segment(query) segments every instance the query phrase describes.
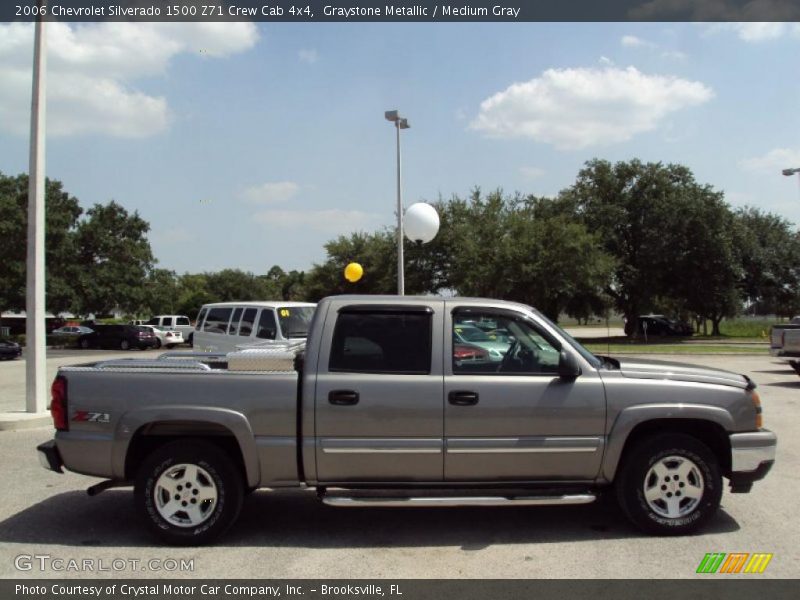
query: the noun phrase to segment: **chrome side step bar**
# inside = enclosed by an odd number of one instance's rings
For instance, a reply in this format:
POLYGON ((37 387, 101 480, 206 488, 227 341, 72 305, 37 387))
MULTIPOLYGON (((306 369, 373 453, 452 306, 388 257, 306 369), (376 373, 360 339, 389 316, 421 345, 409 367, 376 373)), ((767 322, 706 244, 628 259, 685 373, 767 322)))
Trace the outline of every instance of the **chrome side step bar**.
POLYGON ((339 507, 448 507, 471 506, 519 506, 550 505, 573 505, 593 503, 597 497, 593 494, 580 494, 553 496, 524 496, 514 497, 492 496, 467 496, 457 497, 453 496, 433 497, 378 497, 356 496, 322 496, 322 502, 327 505, 339 507))

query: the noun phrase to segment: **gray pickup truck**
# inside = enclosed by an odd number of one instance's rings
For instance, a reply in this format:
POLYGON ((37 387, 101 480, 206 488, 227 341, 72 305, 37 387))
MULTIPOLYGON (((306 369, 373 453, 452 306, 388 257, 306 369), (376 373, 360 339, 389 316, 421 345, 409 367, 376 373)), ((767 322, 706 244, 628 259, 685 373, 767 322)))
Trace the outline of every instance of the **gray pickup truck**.
POLYGON ((517 303, 478 299, 376 296, 340 296, 323 299, 315 313, 305 350, 247 350, 228 354, 166 353, 156 360, 126 359, 61 368, 53 384, 51 408, 56 430, 56 438, 37 447, 42 465, 54 471, 68 470, 107 479, 89 488, 90 496, 112 486, 133 486, 137 508, 151 529, 171 544, 202 544, 218 537, 236 520, 248 490, 313 487, 322 501, 335 506, 477 506, 586 504, 606 490, 615 493, 624 512, 638 528, 653 534, 683 534, 697 530, 713 516, 721 501, 723 476, 729 480, 732 492, 746 492, 772 468, 777 436, 761 427, 761 407, 755 384, 744 375, 688 365, 634 359, 618 360, 593 355, 536 310, 517 303), (462 334, 476 329, 486 333, 471 344, 462 334), (499 360, 487 350, 505 344, 499 360))
POLYGON ((770 355, 788 362, 798 375, 800 375, 800 316, 794 318, 787 324, 773 325, 770 337, 770 355))

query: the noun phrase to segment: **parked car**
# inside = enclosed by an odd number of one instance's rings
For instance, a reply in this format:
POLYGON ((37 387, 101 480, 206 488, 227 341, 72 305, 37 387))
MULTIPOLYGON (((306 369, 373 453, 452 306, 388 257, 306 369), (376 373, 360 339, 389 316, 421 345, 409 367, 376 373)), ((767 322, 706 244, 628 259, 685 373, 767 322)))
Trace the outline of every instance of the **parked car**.
POLYGON ((149 325, 140 325, 139 327, 152 331, 156 337, 156 348, 166 347, 168 349, 173 349, 176 345, 184 343, 182 332, 149 325))
POLYGON ((149 325, 180 332, 185 340, 189 345, 193 345, 193 335, 194 329, 187 315, 156 315, 149 320, 141 324, 149 325))
POLYGON ((85 326, 62 326, 62 327, 55 329, 51 332, 51 335, 60 336, 69 336, 73 337, 91 333, 94 331, 90 328, 85 326))
POLYGON ((770 355, 786 362, 800 375, 800 317, 795 317, 787 324, 777 324, 772 326, 770 334, 770 355))
POLYGON ((454 343, 453 346, 453 361, 455 366, 460 367, 466 362, 476 363, 477 362, 489 362, 489 352, 481 347, 470 344, 454 343))
POLYGON ((461 322, 456 324, 453 330, 454 342, 478 346, 488 351, 490 361, 500 362, 511 345, 510 342, 505 342, 492 337, 484 331, 476 326, 465 322, 461 322))
POLYGON ((693 328, 689 323, 675 319, 669 318, 663 315, 642 315, 637 318, 636 330, 639 335, 645 335, 649 337, 678 336, 691 336, 693 333, 693 328))
POLYGON ((0 338, 0 360, 12 360, 21 356, 22 350, 21 346, 17 343, 7 338, 0 338))
POLYGON ((78 344, 82 349, 95 348, 117 348, 124 350, 135 348, 144 349, 157 347, 157 337, 152 331, 140 326, 122 325, 102 325, 96 325, 92 333, 81 335, 78 339, 78 344))

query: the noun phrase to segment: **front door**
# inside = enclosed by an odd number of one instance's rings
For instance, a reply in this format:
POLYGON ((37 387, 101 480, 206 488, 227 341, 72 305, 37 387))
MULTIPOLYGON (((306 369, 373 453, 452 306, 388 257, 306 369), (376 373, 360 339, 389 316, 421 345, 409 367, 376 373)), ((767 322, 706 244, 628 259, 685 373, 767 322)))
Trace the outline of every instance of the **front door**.
POLYGON ((445 478, 449 481, 508 481, 585 480, 595 478, 602 460, 606 410, 603 384, 596 372, 587 370, 575 380, 564 380, 557 375, 561 342, 528 316, 507 311, 456 306, 447 316, 449 350, 445 381, 445 478))
POLYGON ((326 319, 335 319, 335 328, 326 327, 326 339, 322 340, 315 395, 317 478, 321 483, 374 482, 435 482, 443 480, 443 396, 442 349, 443 329, 442 302, 401 305, 374 304, 354 306, 331 304, 326 319))

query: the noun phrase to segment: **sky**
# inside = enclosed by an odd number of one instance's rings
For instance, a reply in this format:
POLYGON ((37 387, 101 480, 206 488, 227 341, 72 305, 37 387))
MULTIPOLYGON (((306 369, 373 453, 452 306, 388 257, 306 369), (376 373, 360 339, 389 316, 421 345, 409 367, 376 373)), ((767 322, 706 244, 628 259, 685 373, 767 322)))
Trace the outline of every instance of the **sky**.
MULTIPOLYGON (((383 111, 398 109, 412 127, 402 132, 404 205, 466 195, 474 188, 550 196, 571 185, 583 164, 589 159, 657 161, 687 165, 699 181, 723 192, 731 206, 755 205, 800 224, 800 177, 782 177, 781 169, 800 167, 800 25, 779 23, 715 24, 665 23, 140 23, 48 24, 46 171, 85 207, 114 200, 151 223, 149 238, 160 267, 190 273, 237 268, 263 275, 275 263, 285 269, 306 269, 325 260, 324 242, 357 231, 372 232, 395 223, 395 132, 383 111)), ((32 24, 0 23, 0 172, 9 175, 27 172, 33 37, 32 24)))

